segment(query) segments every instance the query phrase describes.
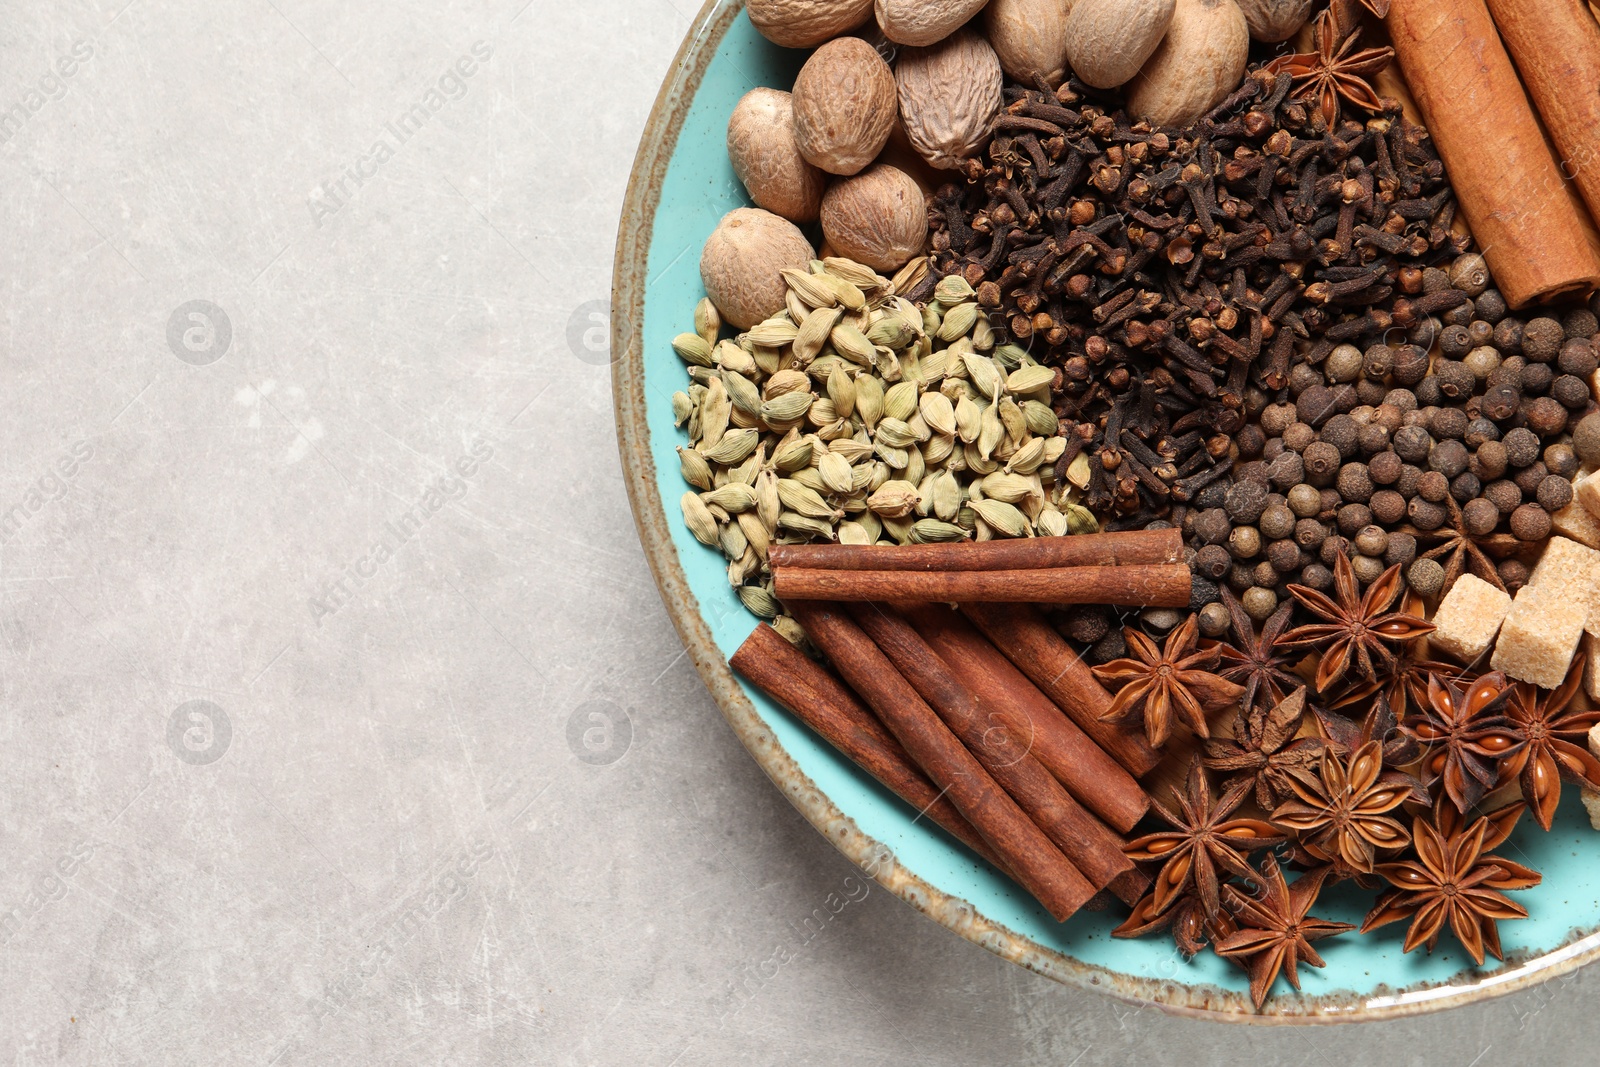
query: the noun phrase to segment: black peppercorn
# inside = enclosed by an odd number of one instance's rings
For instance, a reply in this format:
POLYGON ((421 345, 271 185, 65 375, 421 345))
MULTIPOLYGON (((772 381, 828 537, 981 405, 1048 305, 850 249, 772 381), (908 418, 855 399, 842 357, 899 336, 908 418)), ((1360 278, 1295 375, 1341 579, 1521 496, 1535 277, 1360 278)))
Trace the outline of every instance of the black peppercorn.
POLYGON ((1197 575, 1191 577, 1191 598, 1189 606, 1189 612, 1198 612, 1206 606, 1218 602, 1220 598, 1219 587, 1213 582, 1197 575))
POLYGON ((1548 537, 1551 531, 1551 517, 1539 504, 1522 504, 1513 511, 1510 520, 1510 528, 1513 536, 1522 541, 1529 542, 1540 541, 1548 537))
POLYGON ((1481 293, 1474 301, 1476 314, 1478 318, 1491 324, 1498 323, 1508 313, 1508 307, 1501 293, 1497 289, 1491 288, 1481 293))
POLYGON ((1443 525, 1447 516, 1446 511, 1441 505, 1427 501, 1420 496, 1411 499, 1408 505, 1408 515, 1413 525, 1424 531, 1432 531, 1443 525))
POLYGON ((1259 518, 1265 505, 1267 490, 1265 486, 1258 482, 1248 481, 1234 483, 1227 492, 1224 507, 1228 517, 1235 524, 1254 524, 1259 518))
POLYGON ((1478 497, 1481 493, 1482 484, 1480 479, 1470 471, 1466 471, 1451 479, 1450 486, 1450 496, 1460 504, 1478 497))
POLYGON ((1493 338, 1493 345, 1505 355, 1521 354, 1523 328, 1521 321, 1514 317, 1504 317, 1496 325, 1493 338))
POLYGON ((1522 493, 1515 483, 1507 480, 1490 482, 1484 487, 1483 498, 1493 503, 1501 515, 1510 515, 1522 502, 1522 493))
POLYGON ((1523 329, 1521 352, 1530 360, 1540 363, 1547 363, 1555 359, 1565 338, 1565 331, 1560 322, 1550 317, 1540 317, 1532 320, 1523 329))
POLYGON ((1095 605, 1086 605, 1068 609, 1065 613, 1062 628, 1068 638, 1086 644, 1092 644, 1105 636, 1112 629, 1112 616, 1108 609, 1095 605))
POLYGON ((1469 420, 1462 440, 1469 448, 1476 449, 1486 442, 1494 441, 1498 442, 1500 435, 1500 430, 1493 422, 1485 418, 1480 417, 1469 420))
POLYGON ((1549 473, 1569 480, 1575 476, 1578 470, 1578 457, 1572 446, 1562 443, 1556 443, 1546 447, 1543 454, 1543 461, 1549 473))
POLYGON ((1505 448, 1508 462, 1511 467, 1518 468, 1526 467, 1539 459, 1540 443, 1536 434, 1527 428, 1518 427, 1510 430, 1503 437, 1501 443, 1505 448))
POLYGON ((1462 508, 1462 521, 1466 532, 1474 536, 1483 536, 1493 531, 1500 520, 1500 512, 1492 502, 1486 499, 1480 498, 1468 501, 1462 508))
POLYGON ((1558 367, 1563 373, 1586 378, 1593 373, 1600 364, 1593 342, 1586 338, 1575 337, 1564 342, 1557 363, 1558 367))
POLYGON ((1419 464, 1426 460, 1434 444, 1433 438, 1426 429, 1419 426, 1402 426, 1393 436, 1393 448, 1398 457, 1406 463, 1419 464))
POLYGON ((1390 566, 1408 564, 1415 558, 1417 550, 1416 538, 1412 534, 1401 532, 1394 532, 1390 534, 1389 543, 1384 555, 1385 563, 1390 566))
POLYGON ((1551 397, 1569 411, 1581 411, 1586 408, 1590 400, 1589 388, 1583 379, 1571 374, 1563 374, 1551 384, 1551 397))

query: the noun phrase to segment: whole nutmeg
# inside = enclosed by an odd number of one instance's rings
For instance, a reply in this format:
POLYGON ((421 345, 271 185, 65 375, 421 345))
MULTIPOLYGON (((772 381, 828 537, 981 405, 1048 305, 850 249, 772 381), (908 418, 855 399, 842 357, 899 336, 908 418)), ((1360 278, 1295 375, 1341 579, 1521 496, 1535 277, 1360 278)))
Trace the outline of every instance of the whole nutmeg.
POLYGON ((1157 49, 1172 22, 1177 5, 1175 0, 1074 0, 1067 22, 1067 59, 1074 73, 1087 84, 1101 88, 1112 88, 1131 80, 1157 49))
POLYGON ((898 58, 894 74, 900 117, 910 143, 929 164, 940 169, 956 169, 963 159, 976 155, 988 138, 989 128, 1002 103, 1003 70, 994 50, 979 33, 964 29, 931 48, 905 48, 898 58))
POLYGON ((878 26, 889 40, 901 45, 928 46, 944 39, 962 26, 985 6, 986 0, 876 0, 875 5, 878 26))
POLYGON ((733 169, 756 205, 797 223, 816 220, 828 177, 801 157, 795 139, 791 96, 787 92, 759 87, 746 94, 735 107, 728 125, 727 146, 733 169))
POLYGON ((983 12, 985 35, 993 48, 1006 75, 1028 86, 1039 85, 1058 86, 1065 80, 1067 72, 1066 42, 1069 4, 1063 0, 990 0, 983 12))
POLYGON ((820 215, 824 235, 836 253, 880 271, 894 271, 922 249, 928 230, 925 202, 920 186, 907 174, 887 164, 878 164, 859 175, 835 181, 823 198, 820 215))
POLYGON ((1244 15, 1252 38, 1263 43, 1278 43, 1289 39, 1308 21, 1312 0, 1236 0, 1244 15))
POLYGON ((764 37, 781 46, 795 48, 815 47, 861 25, 872 16, 873 0, 748 0, 747 11, 751 22, 764 37))
POLYGON ((859 38, 845 37, 833 39, 816 50, 801 69, 794 85, 792 99, 795 135, 800 154, 810 163, 832 174, 854 175, 876 159, 889 137, 896 115, 895 82, 888 66, 872 46, 859 38))
POLYGON ((1177 0, 1168 32, 1130 85, 1127 103, 1130 114, 1159 126, 1188 126, 1216 106, 1241 82, 1247 62, 1250 40, 1245 18, 1234 0, 1177 0))
POLYGON ((807 272, 816 252, 795 224, 761 208, 738 208, 725 215, 704 245, 700 265, 701 278, 707 294, 725 321, 739 329, 748 329, 785 307, 787 287, 782 271, 788 269, 807 272))

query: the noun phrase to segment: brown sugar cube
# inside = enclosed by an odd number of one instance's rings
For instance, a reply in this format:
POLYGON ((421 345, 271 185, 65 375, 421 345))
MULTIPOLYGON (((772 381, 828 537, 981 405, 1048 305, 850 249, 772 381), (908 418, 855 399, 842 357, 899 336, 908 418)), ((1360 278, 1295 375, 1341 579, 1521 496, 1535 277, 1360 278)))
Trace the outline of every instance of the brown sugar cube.
POLYGON ((1469 573, 1459 578, 1439 605, 1433 619, 1436 629, 1429 637, 1430 649, 1442 651, 1466 664, 1474 661, 1488 649, 1512 605, 1511 596, 1469 573))
POLYGON ((1585 508, 1591 516, 1600 519, 1600 470, 1578 477, 1574 483, 1574 500, 1585 508))
POLYGON ((1543 591, 1531 584, 1520 590, 1502 624, 1491 661, 1491 669, 1504 672, 1512 678, 1548 689, 1556 689, 1564 680, 1587 621, 1588 603, 1550 591, 1543 591))
POLYGON ((1600 830, 1600 792, 1593 791, 1586 787, 1581 787, 1580 796, 1589 818, 1591 827, 1596 830, 1600 830))
MULTIPOLYGON (((1586 659, 1584 683, 1585 692, 1592 699, 1600 703, 1600 638, 1586 634, 1583 643, 1583 653, 1586 659)), ((1590 736, 1590 747, 1600 755, 1600 749, 1595 748, 1600 739, 1592 730, 1590 736)), ((1598 725, 1595 730, 1600 730, 1598 725)))
POLYGON ((1552 537, 1530 576, 1529 584, 1557 596, 1575 599, 1587 606, 1585 629, 1591 635, 1600 636, 1600 552, 1565 537, 1552 537))
POLYGON ((1551 515, 1552 532, 1593 548, 1600 548, 1600 522, 1575 496, 1572 501, 1551 515))

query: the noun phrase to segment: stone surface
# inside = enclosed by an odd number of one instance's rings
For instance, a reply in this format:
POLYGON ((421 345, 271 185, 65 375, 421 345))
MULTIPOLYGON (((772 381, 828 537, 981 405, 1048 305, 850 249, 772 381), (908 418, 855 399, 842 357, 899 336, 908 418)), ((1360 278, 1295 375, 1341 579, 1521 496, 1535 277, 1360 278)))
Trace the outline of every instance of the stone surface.
POLYGON ((20 1064, 390 1065, 1099 1064, 1388 1064, 1582 1063, 1596 1038, 1600 969, 1446 1015, 1369 1027, 1246 1030, 1166 1016, 1036 977, 932 924, 861 876, 792 810, 733 738, 682 652, 636 545, 615 449, 603 332, 616 221, 639 130, 697 4, 690 0, 397 4, 43 3, 8 4, 0 44, 0 233, 0 514, 14 517, 0 544, 0 1062, 20 1064), (372 146, 433 89, 441 106, 381 163, 372 146), (802 920, 831 892, 855 898, 819 935, 801 937, 802 920))

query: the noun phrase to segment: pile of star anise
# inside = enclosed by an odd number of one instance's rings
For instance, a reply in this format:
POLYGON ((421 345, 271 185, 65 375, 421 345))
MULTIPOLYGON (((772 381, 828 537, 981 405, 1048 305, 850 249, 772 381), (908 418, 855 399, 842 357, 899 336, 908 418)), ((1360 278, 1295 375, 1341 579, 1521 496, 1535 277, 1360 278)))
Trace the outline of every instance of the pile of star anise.
POLYGON ((1382 891, 1360 928, 1362 932, 1408 919, 1403 951, 1435 947, 1446 927, 1476 963, 1502 955, 1496 922, 1528 915, 1506 892, 1538 885, 1540 874, 1493 851, 1508 837, 1525 808, 1545 831, 1551 827, 1563 779, 1600 789, 1600 764, 1585 745, 1600 712, 1571 707, 1583 679, 1581 658, 1559 690, 1550 691, 1426 658, 1418 644, 1431 631, 1414 596, 1401 601, 1399 568, 1393 568, 1362 594, 1341 556, 1334 597, 1292 586, 1297 602, 1323 622, 1288 629, 1295 602, 1285 604, 1258 629, 1231 593, 1223 593, 1232 622, 1226 641, 1202 643, 1189 623, 1173 631, 1162 647, 1129 641, 1133 656, 1096 669, 1104 681, 1122 684, 1112 712, 1142 721, 1151 739, 1169 730, 1174 710, 1204 742, 1173 810, 1157 802, 1153 811, 1171 828, 1141 836, 1126 847, 1133 859, 1160 865, 1152 891, 1114 933, 1127 938, 1167 929, 1188 956, 1206 945, 1249 970, 1253 1001, 1260 1008, 1280 972, 1298 989, 1297 964, 1323 965, 1311 942, 1354 927, 1308 916, 1323 885, 1345 880, 1382 891), (1305 872, 1288 884, 1279 862, 1305 872), (1234 709, 1209 722, 1205 713, 1231 704, 1234 709), (1251 854, 1271 849, 1258 866, 1251 854))

